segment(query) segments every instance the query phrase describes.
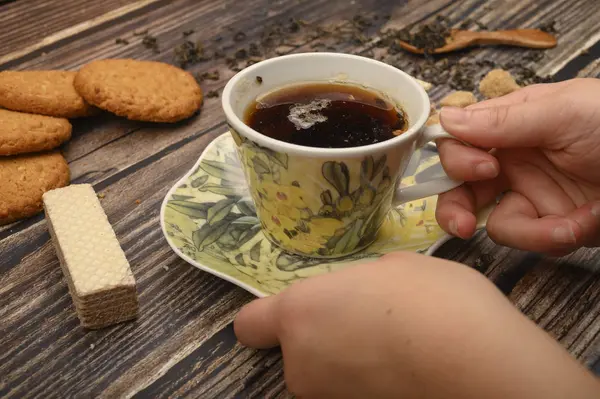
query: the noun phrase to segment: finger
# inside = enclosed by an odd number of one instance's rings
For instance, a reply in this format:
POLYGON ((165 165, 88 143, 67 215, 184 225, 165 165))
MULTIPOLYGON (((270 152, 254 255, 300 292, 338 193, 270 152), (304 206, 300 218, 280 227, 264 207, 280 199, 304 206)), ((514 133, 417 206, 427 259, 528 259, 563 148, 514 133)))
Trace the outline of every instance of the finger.
POLYGON ((581 228, 581 239, 577 246, 572 248, 552 251, 548 254, 554 257, 559 257, 567 255, 574 250, 580 247, 596 247, 600 246, 600 202, 598 201, 588 203, 573 211, 568 217, 577 223, 581 228))
POLYGON ((488 218, 487 227, 488 234, 496 243, 518 249, 546 253, 568 251, 577 248, 582 239, 582 228, 577 222, 566 217, 548 216, 539 218, 534 205, 524 196, 515 192, 509 192, 503 198, 488 218))
POLYGON ((545 98, 539 100, 523 103, 474 109, 465 109, 453 107, 442 107, 440 119, 442 126, 452 135, 477 147, 490 148, 538 147, 545 147, 552 148, 554 143, 558 141, 557 135, 564 126, 564 122, 567 118, 564 113, 570 108, 551 98, 545 98))
POLYGON ((491 203, 501 193, 506 189, 507 184, 501 175, 496 179, 468 184, 462 185, 451 191, 439 195, 436 208, 436 219, 441 228, 449 234, 465 239, 469 238, 475 233, 477 223, 476 214, 478 210, 491 203))
POLYGON ((436 219, 441 228, 449 234, 459 238, 468 239, 474 234, 476 226, 476 221, 475 212, 476 212, 474 195, 471 189, 468 185, 462 185, 450 191, 439 195, 436 208, 436 219))
POLYGON ((582 235, 581 246, 594 247, 598 246, 600 243, 600 201, 596 201, 585 204, 569 214, 568 217, 576 222, 580 226, 582 235))
POLYGON ((475 181, 495 178, 499 173, 500 167, 497 159, 492 155, 479 149, 467 147, 455 140, 449 139, 443 139, 438 142, 437 146, 442 166, 449 177, 455 180, 464 181, 475 181))
POLYGON ((278 295, 256 300, 243 307, 234 320, 234 329, 236 337, 242 345, 253 348, 262 349, 272 348, 278 345, 278 325, 276 308, 278 303, 278 295))

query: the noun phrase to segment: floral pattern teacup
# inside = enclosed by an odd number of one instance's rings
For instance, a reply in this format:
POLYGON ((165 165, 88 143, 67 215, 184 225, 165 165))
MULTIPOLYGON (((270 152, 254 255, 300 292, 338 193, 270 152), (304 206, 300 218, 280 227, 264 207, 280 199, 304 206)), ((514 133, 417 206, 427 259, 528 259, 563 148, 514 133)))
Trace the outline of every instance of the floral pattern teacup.
POLYGON ((261 62, 243 70, 230 80, 224 90, 222 103, 238 152, 263 231, 271 242, 289 252, 304 256, 328 258, 342 257, 359 251, 374 242, 391 206, 447 191, 462 184, 445 176, 403 187, 400 179, 414 151, 428 142, 440 138, 452 137, 438 126, 424 127, 430 108, 429 98, 418 82, 407 74, 389 65, 360 56, 328 53, 306 53, 279 57, 261 62), (247 107, 259 96, 289 84, 318 81, 357 84, 378 92, 401 107, 408 117, 409 127, 406 132, 390 140, 366 146, 337 149, 305 147, 276 140, 261 134, 245 124, 243 118, 247 107))

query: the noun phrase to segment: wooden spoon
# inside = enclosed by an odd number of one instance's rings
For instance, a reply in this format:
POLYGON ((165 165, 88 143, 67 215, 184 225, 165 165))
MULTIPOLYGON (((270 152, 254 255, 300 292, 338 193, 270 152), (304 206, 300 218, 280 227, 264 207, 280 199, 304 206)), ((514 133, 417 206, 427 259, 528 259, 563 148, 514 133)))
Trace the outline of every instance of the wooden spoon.
MULTIPOLYGON (((556 47, 557 41, 556 37, 546 32, 536 29, 523 29, 492 31, 475 31, 452 29, 449 36, 446 40, 446 45, 430 51, 430 53, 436 54, 445 53, 462 49, 472 46, 481 45, 508 45, 522 47, 543 49, 556 47)), ((398 40, 398 45, 407 51, 418 54, 423 54, 424 50, 416 47, 404 41, 398 40)))

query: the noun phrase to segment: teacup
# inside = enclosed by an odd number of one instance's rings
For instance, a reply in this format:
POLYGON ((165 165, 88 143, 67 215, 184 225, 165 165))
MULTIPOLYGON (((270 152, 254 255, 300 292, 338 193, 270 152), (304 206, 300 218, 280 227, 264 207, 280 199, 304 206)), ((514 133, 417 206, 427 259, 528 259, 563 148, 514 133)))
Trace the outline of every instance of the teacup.
POLYGON ((415 150, 429 142, 441 138, 453 138, 440 125, 424 126, 430 111, 429 97, 420 84, 408 74, 387 64, 360 56, 332 53, 303 53, 278 57, 257 63, 241 71, 228 82, 222 96, 222 104, 230 131, 237 145, 237 149, 256 210, 266 237, 274 244, 289 252, 303 256, 327 258, 342 257, 361 250, 373 242, 390 208, 406 202, 439 194, 459 186, 463 182, 455 181, 446 176, 406 187, 401 187, 401 177, 415 150), (357 84, 375 91, 400 106, 408 117, 409 127, 406 132, 389 140, 365 146, 335 149, 306 147, 277 140, 261 134, 244 123, 245 112, 257 97, 285 86, 304 83, 327 82, 357 84))

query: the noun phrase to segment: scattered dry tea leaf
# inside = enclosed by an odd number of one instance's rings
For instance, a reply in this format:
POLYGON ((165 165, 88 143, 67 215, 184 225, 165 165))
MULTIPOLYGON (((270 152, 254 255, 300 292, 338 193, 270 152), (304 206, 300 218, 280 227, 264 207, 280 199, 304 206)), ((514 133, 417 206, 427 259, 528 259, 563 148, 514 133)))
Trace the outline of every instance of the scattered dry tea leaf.
POLYGON ((418 48, 424 50, 425 53, 430 53, 434 50, 445 45, 451 33, 448 19, 440 15, 432 22, 432 23, 420 26, 416 31, 406 28, 398 31, 397 38, 418 48))
POLYGON ((512 75, 509 72, 502 69, 494 69, 487 74, 480 82, 479 87, 479 92, 487 98, 494 98, 503 96, 519 89, 520 87, 516 82, 512 75))
POLYGON ((440 106, 452 106, 457 107, 464 108, 477 102, 477 100, 473 93, 466 91, 456 91, 451 93, 443 98, 440 102, 440 106))

